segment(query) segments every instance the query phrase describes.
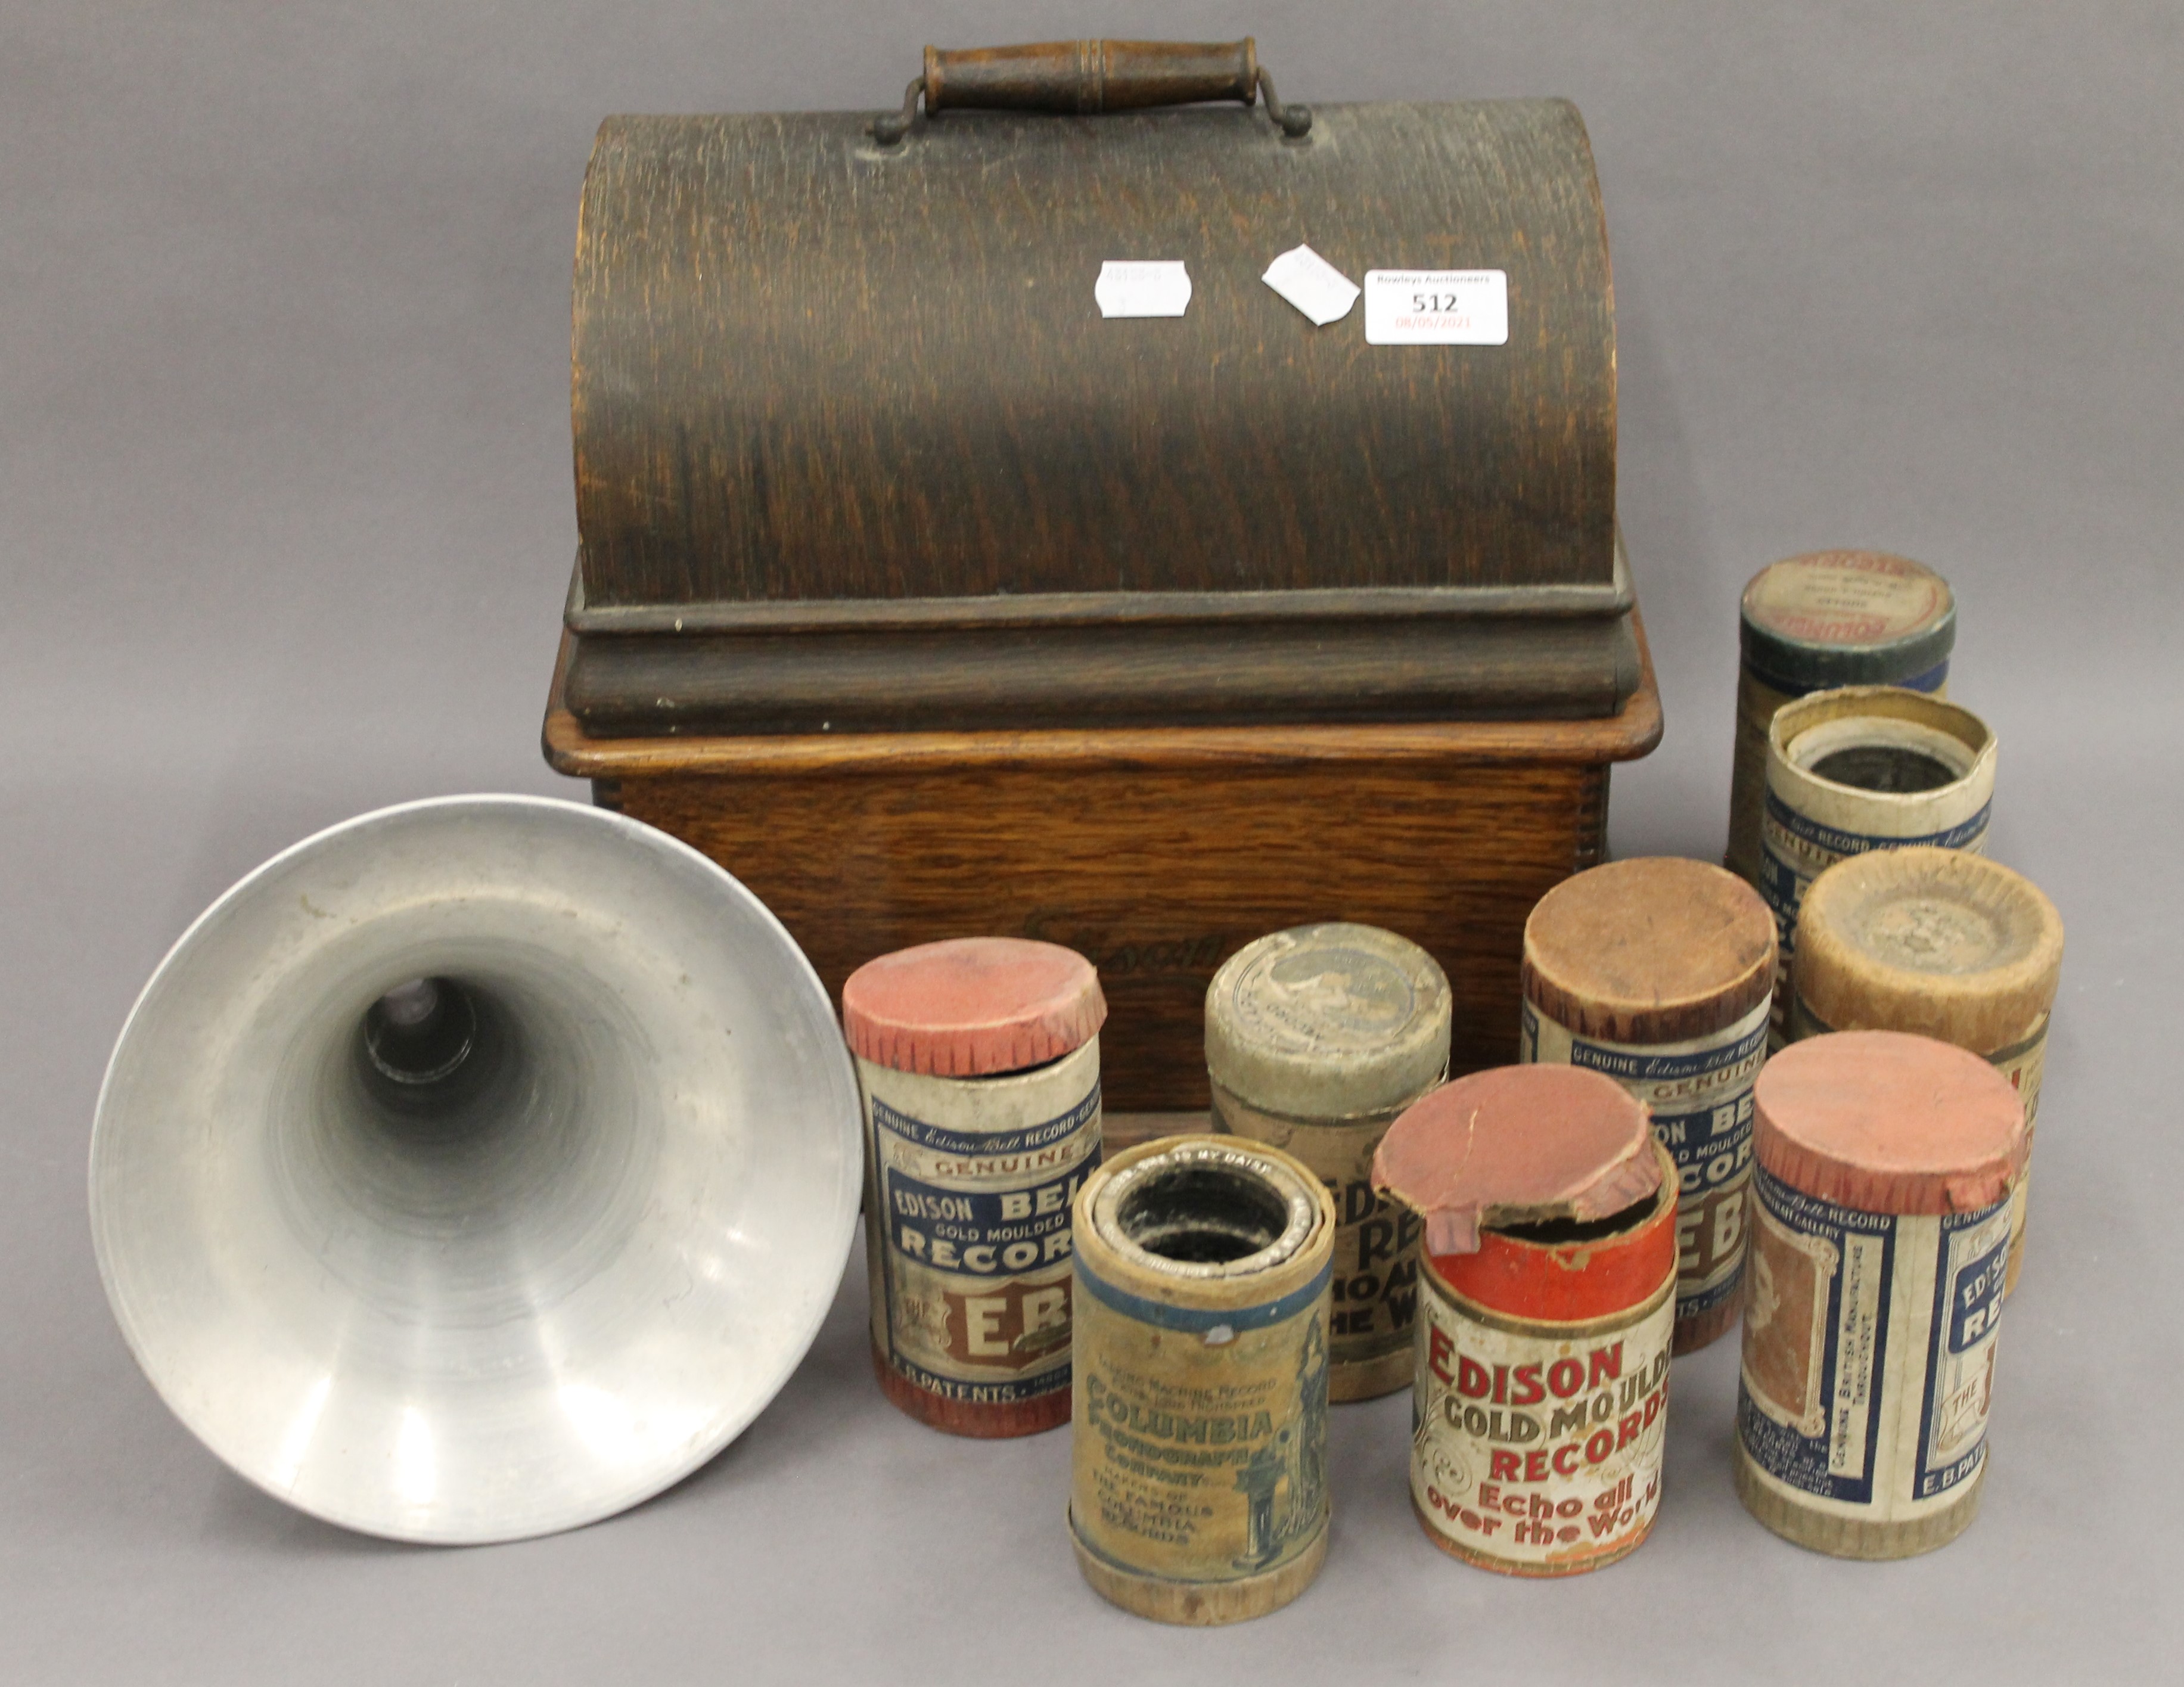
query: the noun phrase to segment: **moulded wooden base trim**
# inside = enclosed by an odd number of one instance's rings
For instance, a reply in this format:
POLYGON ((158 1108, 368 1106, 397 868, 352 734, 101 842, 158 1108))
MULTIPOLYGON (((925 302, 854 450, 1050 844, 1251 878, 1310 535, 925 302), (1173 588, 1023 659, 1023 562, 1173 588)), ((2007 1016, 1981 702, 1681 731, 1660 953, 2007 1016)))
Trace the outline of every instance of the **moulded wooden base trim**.
POLYGON ((1468 1551, 1435 1528, 1413 1493, 1411 1500, 1415 1517, 1429 1539, 1448 1556, 1476 1567, 1511 1577, 1531 1579, 1558 1578, 1587 1573, 1616 1563, 1633 1552, 1648 1539, 1658 1517, 1648 1518, 1644 1528, 1624 1542, 1579 1562, 1538 1564, 1507 1561, 1468 1551))
POLYGON ((687 735, 612 738, 589 735, 568 708, 566 693, 572 640, 565 632, 555 664, 541 741, 549 765, 570 777, 611 781, 649 774, 903 772, 922 766, 951 770, 1104 766, 1206 767, 1342 761, 1491 763, 1513 761, 1596 764, 1639 758, 1658 746, 1663 725, 1660 699, 1641 618, 1634 608, 1630 621, 1639 654, 1639 684, 1618 714, 1591 719, 1518 719, 1397 723, 1113 727, 760 735, 687 735))
POLYGON ((1042 938, 1078 949, 1097 966, 1110 1010, 1101 1050, 1106 1105, 1113 1113, 1194 1109, 1207 1105, 1202 1010, 1206 983, 1225 957, 1269 931, 1335 918, 1379 926, 1412 938, 1441 962, 1455 997, 1454 1072, 1514 1059, 1518 967, 1524 918, 1547 888, 1599 860, 1605 844, 1608 761, 1643 753, 1659 734, 1659 708, 1649 668, 1631 708, 1614 721, 1468 722, 1429 726, 861 735, 859 738, 587 740, 557 706, 546 736, 556 766, 593 777, 595 799, 686 841, 734 874, 783 922, 833 994, 860 964, 911 944, 979 933, 1042 938))
POLYGON ((1329 605, 1321 615, 1280 620, 896 627, 881 630, 810 628, 788 637, 770 629, 631 634, 578 631, 566 688, 570 708, 590 731, 632 736, 977 730, 1000 727, 1202 725, 1508 716, 1597 717, 1617 712, 1637 682, 1636 650, 1627 618, 1345 615, 1329 605))
POLYGON ((600 799, 689 844, 732 872, 783 922, 834 997, 855 968, 878 955, 917 943, 977 933, 1022 936, 1074 948, 1097 966, 1110 1012, 1100 1041, 1104 1097, 1115 1112, 1194 1110, 1207 1105, 1202 1009, 1208 981, 1225 958, 1268 931, 1337 918, 1379 926, 1419 943, 1449 973, 1456 1014, 1451 1069, 1460 1073, 1515 1058, 1517 971, 1524 917, 1545 890, 1600 858, 1607 798, 1604 768, 1535 762, 1470 769, 1346 763, 1212 773, 1191 768, 1035 770, 922 769, 896 777, 660 775, 601 784, 600 799))
POLYGON ((876 1346, 871 1349, 874 1371, 883 1392, 890 1403, 916 1421, 946 1433, 975 1439, 1004 1439, 1045 1432, 1070 1421, 1072 1394, 1068 1384, 1028 1401, 994 1404, 958 1401, 925 1390, 895 1372, 876 1346))
POLYGON ((1113 1605, 1151 1620, 1184 1626, 1217 1626, 1262 1617, 1291 1602, 1313 1582, 1324 1563, 1329 1530, 1326 1523, 1301 1554, 1285 1563, 1256 1575, 1220 1582, 1192 1583, 1142 1574, 1122 1568, 1091 1552, 1079 1537, 1072 1517, 1069 1532, 1080 1569, 1089 1585, 1113 1605))
POLYGON ((1749 1513, 1773 1532, 1797 1545, 1832 1556, 1867 1561, 1886 1561, 1918 1556, 1946 1545, 1964 1531, 1975 1517, 1986 1471, 1984 1462, 1962 1495, 1947 1508, 1913 1520, 1870 1521, 1808 1509, 1765 1486, 1739 1436, 1734 1444, 1733 1465, 1736 1489, 1749 1513))

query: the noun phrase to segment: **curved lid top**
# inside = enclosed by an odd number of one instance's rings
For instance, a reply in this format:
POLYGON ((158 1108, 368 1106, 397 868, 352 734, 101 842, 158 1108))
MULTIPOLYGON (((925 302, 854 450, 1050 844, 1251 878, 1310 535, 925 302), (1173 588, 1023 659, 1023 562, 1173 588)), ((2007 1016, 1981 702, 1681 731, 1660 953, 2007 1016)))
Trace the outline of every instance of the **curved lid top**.
POLYGON ((1767 1062, 1755 1085, 1755 1153, 1759 1164, 1779 1180, 1838 1205, 1864 1211, 1908 1215, 1975 1211, 2002 1200, 2024 1160, 2026 1141, 2023 1106, 2011 1082, 1977 1055, 1926 1037, 1887 1030, 1828 1033, 1793 1044, 1767 1062))
POLYGON ((1208 1069, 1213 1079, 1251 1105, 1299 1116, 1334 1117, 1370 1113, 1401 1105, 1437 1081, 1446 1072, 1451 1039, 1451 995, 1446 975, 1431 956, 1411 941, 1373 926, 1334 921, 1279 932, 1251 943, 1222 966, 1206 990, 1205 1038, 1208 1069))
POLYGON ((2053 903, 2028 879, 1984 855, 1930 846, 1915 846, 1853 855, 1827 868, 1810 887, 1802 905, 1797 936, 1796 989, 1813 1016, 1831 1029, 1883 1028, 1920 1033, 1986 1055, 2027 1037, 2053 1004, 2064 951, 2063 922, 2053 903))
POLYGON ((867 962, 850 977, 843 988, 843 1023, 851 1050, 860 1057, 895 1070, 940 1076, 967 1077, 1022 1070, 1065 1055, 1092 1038, 1107 1011, 1095 968, 1084 956, 1061 945, 1021 938, 983 937, 944 940, 899 950, 867 962))
MULTIPOLYGON (((1591 604, 1613 589, 1617 394, 1612 269, 1592 151, 1578 110, 1563 99, 1315 104, 1309 141, 1289 145, 1258 106, 1082 114, 994 111, 920 122, 898 148, 873 146, 868 112, 608 116, 584 175, 572 276, 571 407, 582 584, 591 609, 748 606, 752 626, 830 624, 805 608, 968 599, 948 614, 986 614, 996 598, 1158 592, 1177 617, 1239 592, 1552 587, 1522 604, 1591 604), (1503 270, 1507 340, 1490 351, 1368 348, 1363 306, 1323 329, 1256 278, 1309 231, 1312 250, 1353 280, 1379 265, 1503 270), (1185 258, 1198 302, 1173 318, 1100 320, 1092 288, 1108 259, 1185 258), (787 277, 907 274, 947 284, 861 287, 850 328, 787 277), (998 212, 1000 183, 1024 184, 1040 206, 1035 227, 998 212), (1373 421, 1318 430, 1266 422, 1307 407, 1373 421)), ((1145 683, 1135 668, 1115 668, 1107 684, 1125 693, 1145 683)))
POLYGON ((1892 682, 1919 676, 1945 660, 1954 643, 1955 609, 1952 590, 1940 575, 1910 559, 1876 551, 1832 550, 1791 557, 1763 568, 1750 580, 1742 595, 1741 640, 1747 663, 1791 690, 1809 690, 1849 684, 1892 682))
POLYGON ((1775 964, 1775 920, 1757 892, 1738 876, 1705 861, 1657 856, 1607 863, 1567 879, 1543 896, 1527 920, 1524 937, 1524 993, 1554 1020, 1580 1035, 1634 1044, 1700 1038, 1736 1022, 1769 997, 1775 964))
POLYGON ((1374 1155, 1372 1183, 1424 1215, 1427 1250, 1436 1255, 1474 1252, 1479 1227, 1558 1218, 1596 1219, 1621 1211, 1658 1189, 1662 1177, 1646 1107, 1612 1079, 1589 1069, 1559 1064, 1532 1064, 1490 1069, 1454 1080, 1422 1099, 1395 1121, 1374 1155))

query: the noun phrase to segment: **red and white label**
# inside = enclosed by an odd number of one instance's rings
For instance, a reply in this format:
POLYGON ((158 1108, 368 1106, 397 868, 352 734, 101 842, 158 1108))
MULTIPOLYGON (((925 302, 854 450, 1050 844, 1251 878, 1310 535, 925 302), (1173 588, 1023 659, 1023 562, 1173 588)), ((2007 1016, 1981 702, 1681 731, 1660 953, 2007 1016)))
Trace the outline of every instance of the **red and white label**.
POLYGON ((1413 271, 1373 269, 1365 276, 1366 339, 1375 345, 1505 345, 1508 339, 1507 274, 1500 270, 1413 271))
POLYGON ((1423 1299, 1412 1471, 1413 1500, 1429 1527, 1461 1555, 1524 1574, 1568 1573, 1619 1556, 1646 1534, 1658 1506, 1674 1307, 1669 1294, 1647 1314, 1618 1331, 1565 1337, 1504 1329, 1470 1316, 1435 1284, 1423 1299))

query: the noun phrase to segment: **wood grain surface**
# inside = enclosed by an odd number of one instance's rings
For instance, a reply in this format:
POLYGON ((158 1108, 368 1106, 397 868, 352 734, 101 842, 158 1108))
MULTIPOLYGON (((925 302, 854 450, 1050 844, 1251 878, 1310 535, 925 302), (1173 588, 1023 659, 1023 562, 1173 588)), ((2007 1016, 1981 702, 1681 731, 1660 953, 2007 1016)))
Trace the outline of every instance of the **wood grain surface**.
POLYGON ((1658 745, 1663 726, 1661 705, 1641 615, 1634 609, 1630 620, 1640 668, 1637 685, 1616 713, 1602 718, 1555 719, 1520 718, 1374 723, 1292 722, 1190 727, 1104 726, 1035 730, 984 729, 868 733, 617 735, 590 732, 567 706, 566 688, 575 641, 565 634, 557 654, 541 737, 545 759, 559 773, 600 782, 671 774, 887 774, 969 766, 1049 771, 1186 764, 1206 769, 1341 764, 1363 757, 1378 762, 1488 766, 1510 762, 1594 766, 1642 757, 1658 745))
POLYGON ((1150 624, 1129 619, 1061 624, 922 626, 840 630, 829 626, 639 634, 581 631, 566 688, 569 707, 592 732, 637 734, 855 732, 1066 727, 1092 722, 1142 726, 1492 716, 1598 717, 1614 715, 1635 687, 1637 660, 1628 615, 1468 616, 1444 604, 1438 612, 1346 616, 1334 611, 1249 620, 1222 615, 1150 624))
POLYGON ((1252 39, 1225 43, 1085 40, 967 49, 924 49, 922 81, 928 111, 974 109, 1093 113, 1223 100, 1251 103, 1256 94, 1258 68, 1252 39))
POLYGON ((1567 101, 1318 106, 1308 136, 1286 140, 1260 109, 1209 107, 1084 116, 967 112, 923 123, 892 148, 873 141, 871 113, 610 118, 600 130, 584 187, 575 266, 572 411, 584 585, 593 604, 1607 582, 1615 498, 1615 343, 1604 220, 1585 126, 1567 101), (1259 280, 1271 259, 1303 241, 1353 279, 1372 268, 1499 268, 1508 274, 1509 342, 1504 346, 1367 346, 1361 310, 1322 330, 1259 280), (1195 291, 1184 318, 1102 320, 1092 291, 1103 261, 1184 259, 1195 291))
POLYGON ((1649 664, 1629 705, 1607 721, 733 738, 606 740, 588 737, 554 696, 545 727, 549 758, 560 771, 593 779, 596 798, 685 839, 736 875, 783 921, 835 995, 850 972, 874 955, 920 941, 980 933, 1027 935, 1076 947, 1098 966, 1112 1015, 1102 1038, 1106 1105, 1121 1112, 1201 1109, 1209 1105, 1201 1038, 1204 991, 1218 964, 1249 940, 1282 927, 1336 919, 1377 924, 1419 942, 1448 972, 1455 1005, 1451 1062, 1458 1072, 1514 1059, 1522 926, 1546 888, 1602 859, 1610 761, 1645 754, 1660 734, 1659 704, 1649 664))

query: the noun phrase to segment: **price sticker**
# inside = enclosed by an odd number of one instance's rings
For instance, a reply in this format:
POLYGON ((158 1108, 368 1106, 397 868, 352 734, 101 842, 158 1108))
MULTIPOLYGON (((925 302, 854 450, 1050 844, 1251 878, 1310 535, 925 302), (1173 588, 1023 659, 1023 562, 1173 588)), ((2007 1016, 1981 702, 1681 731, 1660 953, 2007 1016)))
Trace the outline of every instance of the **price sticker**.
POLYGON ((1496 270, 1429 271, 1373 270, 1365 277, 1366 340, 1372 344, 1504 345, 1508 339, 1506 271, 1496 270))
POLYGON ((1300 245, 1276 257, 1261 279, 1318 326, 1325 326, 1348 315, 1361 292, 1352 281, 1306 245, 1300 245))
POLYGON ((1094 292, 1103 318, 1181 317, 1184 315, 1194 290, 1184 261, 1137 261, 1108 260, 1104 261, 1094 292))

